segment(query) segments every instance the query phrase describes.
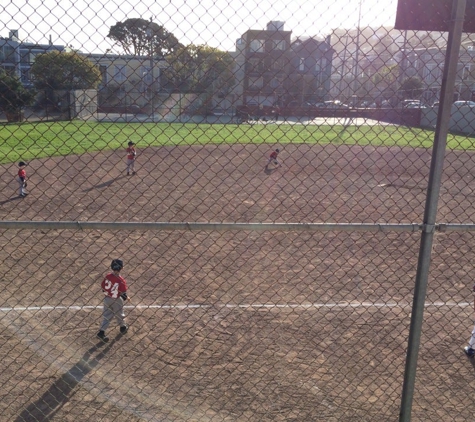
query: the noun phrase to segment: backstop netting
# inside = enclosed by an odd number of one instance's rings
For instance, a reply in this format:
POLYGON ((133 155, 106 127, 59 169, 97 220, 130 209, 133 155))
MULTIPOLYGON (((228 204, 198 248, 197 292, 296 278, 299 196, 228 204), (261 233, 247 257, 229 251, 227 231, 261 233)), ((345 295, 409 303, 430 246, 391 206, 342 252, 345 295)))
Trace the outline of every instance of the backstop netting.
MULTIPOLYGON (((0 227, 2 298, 0 309, 0 366, 2 377, 0 420, 11 421, 287 421, 396 421, 400 415, 421 243, 431 167, 448 40, 447 32, 394 30, 397 1, 289 2, 91 2, 34 3, 21 0, 2 5, 0 43, 0 227), (105 300, 101 285, 114 259, 122 259, 129 300, 113 299, 126 315, 115 314, 99 339, 105 300)), ((413 421, 463 421, 473 417, 473 360, 465 355, 473 327, 473 235, 475 83, 475 40, 464 32, 460 46, 439 200, 412 404, 413 421)))

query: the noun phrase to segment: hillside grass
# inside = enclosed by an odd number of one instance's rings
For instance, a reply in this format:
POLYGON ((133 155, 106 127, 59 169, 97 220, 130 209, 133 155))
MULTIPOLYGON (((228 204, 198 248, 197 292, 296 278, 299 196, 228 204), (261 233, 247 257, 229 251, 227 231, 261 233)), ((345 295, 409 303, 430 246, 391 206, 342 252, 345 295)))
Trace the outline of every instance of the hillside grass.
MULTIPOLYGON (((334 144, 411 147, 416 148, 431 148, 434 137, 434 131, 390 125, 360 126, 289 124, 246 124, 144 123, 108 123, 74 121, 70 122, 55 122, 11 124, 0 126, 0 164, 53 156, 77 155, 89 152, 122 149, 126 147, 128 141, 136 142, 138 148, 168 146, 222 144, 267 144, 284 146, 286 144, 334 144)), ((475 150, 474 139, 463 136, 449 135, 447 142, 448 149, 475 150)))

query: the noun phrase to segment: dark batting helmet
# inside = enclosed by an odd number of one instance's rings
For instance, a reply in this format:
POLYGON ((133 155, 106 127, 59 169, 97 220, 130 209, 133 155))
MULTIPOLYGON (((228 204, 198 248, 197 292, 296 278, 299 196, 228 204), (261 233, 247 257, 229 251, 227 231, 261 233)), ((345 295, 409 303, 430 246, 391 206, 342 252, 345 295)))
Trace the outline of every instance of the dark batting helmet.
POLYGON ((111 263, 111 269, 114 271, 118 271, 122 270, 123 266, 123 261, 119 259, 113 259, 111 263))

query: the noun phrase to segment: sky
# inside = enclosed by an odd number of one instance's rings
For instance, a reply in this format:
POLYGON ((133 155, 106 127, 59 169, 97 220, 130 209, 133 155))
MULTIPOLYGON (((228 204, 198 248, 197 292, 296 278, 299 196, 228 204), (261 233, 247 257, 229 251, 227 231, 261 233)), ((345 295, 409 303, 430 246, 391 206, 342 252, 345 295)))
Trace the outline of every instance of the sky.
POLYGON ((262 0, 258 1, 250 0, 93 0, 0 0, 0 36, 7 37, 10 30, 19 29, 19 38, 24 41, 45 44, 51 39, 53 44, 68 45, 87 53, 103 53, 110 48, 112 52, 121 53, 121 48, 113 45, 107 37, 110 27, 129 18, 139 18, 150 19, 163 26, 184 44, 205 44, 227 51, 235 51, 235 41, 248 29, 265 29, 269 21, 285 21, 284 30, 292 31, 292 37, 301 36, 326 36, 335 28, 356 28, 359 20, 361 26, 393 26, 395 22, 397 0, 262 0))

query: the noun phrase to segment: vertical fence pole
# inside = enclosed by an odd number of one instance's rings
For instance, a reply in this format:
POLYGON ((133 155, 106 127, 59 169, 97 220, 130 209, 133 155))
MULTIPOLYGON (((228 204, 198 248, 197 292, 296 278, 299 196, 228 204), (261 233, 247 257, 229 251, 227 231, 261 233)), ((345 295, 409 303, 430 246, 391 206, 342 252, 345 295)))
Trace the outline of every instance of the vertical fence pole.
POLYGON ((435 226, 437 210, 445 153, 447 136, 449 128, 460 46, 466 4, 466 0, 453 0, 448 42, 445 60, 441 91, 429 178, 424 215, 423 228, 420 245, 411 318, 401 403, 399 422, 410 422, 414 390, 424 308, 435 226))

